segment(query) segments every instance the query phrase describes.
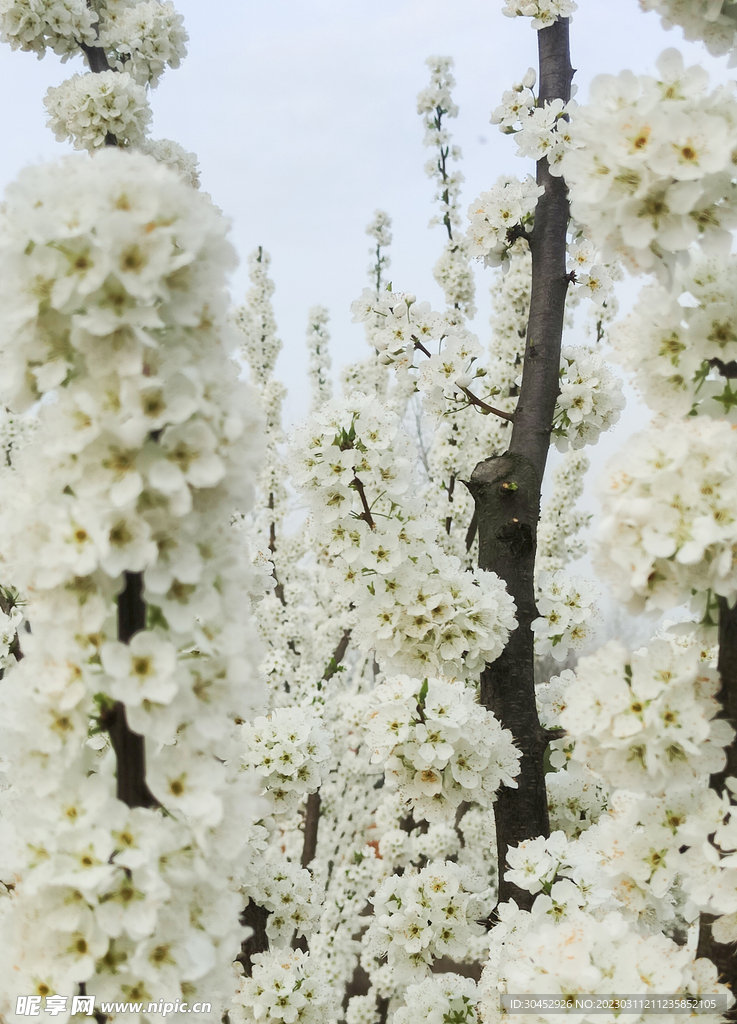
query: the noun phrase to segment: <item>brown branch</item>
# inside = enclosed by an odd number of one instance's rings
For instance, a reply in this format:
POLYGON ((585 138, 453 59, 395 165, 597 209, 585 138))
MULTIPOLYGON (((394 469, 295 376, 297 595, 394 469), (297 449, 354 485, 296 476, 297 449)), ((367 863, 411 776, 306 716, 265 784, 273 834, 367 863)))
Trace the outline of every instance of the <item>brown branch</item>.
POLYGON ((80 42, 80 48, 87 58, 90 69, 93 73, 101 73, 105 71, 111 70, 104 49, 98 46, 90 46, 80 42))
MULTIPOLYGON (((447 490, 449 503, 453 503, 453 498, 456 480, 456 474, 452 474, 449 483, 447 490)), ((446 516, 445 524, 446 534, 450 535, 452 527, 452 515, 446 516)))
POLYGON ((378 1024, 387 1024, 387 1020, 390 1001, 389 997, 377 997, 376 1007, 378 1016, 378 1024))
POLYGON ((479 983, 484 965, 479 962, 467 963, 462 963, 455 961, 446 955, 433 961, 430 972, 434 974, 453 973, 466 978, 470 978, 479 983))
POLYGON ((324 671, 322 678, 322 682, 328 682, 338 670, 345 656, 351 636, 351 629, 347 628, 344 632, 333 653, 324 671))
POLYGON ((488 414, 493 414, 504 420, 510 422, 514 422, 515 418, 515 414, 503 411, 489 405, 475 395, 466 387, 459 388, 467 397, 472 404, 488 414))
POLYGON ((367 522, 371 529, 375 531, 375 522, 372 516, 370 508, 368 504, 363 484, 356 475, 351 482, 351 486, 355 488, 360 497, 363 508, 363 513, 358 517, 367 522))
POLYGON ((306 805, 303 848, 301 858, 301 864, 302 868, 308 868, 314 858, 316 851, 321 802, 320 790, 307 796, 306 805))

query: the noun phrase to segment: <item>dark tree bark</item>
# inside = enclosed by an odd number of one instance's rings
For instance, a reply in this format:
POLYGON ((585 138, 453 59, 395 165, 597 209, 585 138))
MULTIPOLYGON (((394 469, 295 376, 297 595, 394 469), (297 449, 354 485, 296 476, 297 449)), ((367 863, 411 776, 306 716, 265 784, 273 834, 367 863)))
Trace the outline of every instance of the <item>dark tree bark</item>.
POLYGON ((250 977, 252 973, 252 956, 256 953, 266 952, 269 947, 268 938, 266 934, 266 926, 270 912, 264 907, 250 900, 242 914, 240 924, 249 926, 252 930, 252 935, 243 941, 241 951, 236 960, 242 964, 246 976, 250 977))
POLYGON ((301 867, 308 868, 314 858, 316 850, 321 801, 319 790, 307 796, 304 827, 304 840, 301 858, 301 867))
MULTIPOLYGON (((158 802, 147 787, 145 779, 145 744, 144 737, 132 731, 128 725, 124 704, 118 701, 103 717, 103 724, 107 728, 116 757, 117 797, 131 807, 149 807, 158 806, 158 802)), ((118 639, 127 645, 135 633, 145 628, 146 620, 146 607, 142 596, 143 580, 141 573, 125 573, 125 586, 118 598, 118 639)))
MULTIPOLYGON (((501 657, 487 667, 481 678, 481 700, 512 733, 523 755, 517 789, 502 788, 495 803, 500 902, 514 898, 525 910, 532 904, 532 895, 504 880, 507 848, 529 838, 550 833, 543 761, 548 737, 538 722, 534 692, 534 654, 531 624, 535 617, 534 570, 541 487, 548 454, 556 398, 558 394, 561 340, 568 279, 566 273, 566 238, 569 210, 565 180, 551 175, 545 158, 537 164, 537 181, 546 190, 538 201, 530 244, 532 259, 532 287, 522 382, 508 452, 478 464, 468 485, 475 500, 480 544, 479 567, 496 572, 505 582, 516 604, 518 625, 501 657)), ((568 102, 573 71, 569 60, 569 20, 560 20, 538 33, 540 73, 539 104, 558 98, 568 102)))
MULTIPOLYGON (((716 696, 722 707, 718 717, 726 720, 737 732, 737 607, 730 609, 725 598, 719 598, 719 644, 718 667, 721 678, 721 687, 716 696)), ((729 985, 733 992, 737 995, 737 951, 734 944, 723 944, 714 940, 712 933, 712 926, 716 915, 702 913, 700 921, 699 938, 697 953, 698 957, 706 957, 716 964, 721 982, 729 985)), ((726 791, 725 780, 730 777, 737 777, 737 740, 733 740, 726 750, 727 758, 724 768, 710 777, 710 787, 721 795, 726 791)), ((737 1005, 724 1015, 727 1020, 737 1021, 737 1005)))

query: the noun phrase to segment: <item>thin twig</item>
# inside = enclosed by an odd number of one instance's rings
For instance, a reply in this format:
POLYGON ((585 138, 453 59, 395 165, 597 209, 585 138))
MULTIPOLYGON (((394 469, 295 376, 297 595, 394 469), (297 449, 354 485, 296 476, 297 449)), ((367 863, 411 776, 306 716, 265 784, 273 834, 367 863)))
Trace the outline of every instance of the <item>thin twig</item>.
POLYGON ((374 530, 376 525, 372 515, 370 507, 368 504, 363 484, 356 475, 350 483, 356 490, 359 495, 364 510, 359 517, 368 523, 370 528, 374 530))
POLYGON ((493 414, 506 421, 514 422, 514 414, 503 411, 489 405, 477 397, 466 387, 459 388, 468 398, 471 404, 481 409, 488 414, 493 414))

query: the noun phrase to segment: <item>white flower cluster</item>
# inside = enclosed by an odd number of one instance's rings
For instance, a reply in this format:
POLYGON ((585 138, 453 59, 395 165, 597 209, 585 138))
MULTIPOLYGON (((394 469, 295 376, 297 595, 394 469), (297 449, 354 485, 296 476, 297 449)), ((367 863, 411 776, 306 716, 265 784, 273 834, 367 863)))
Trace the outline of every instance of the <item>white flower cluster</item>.
POLYGON ((233 506, 248 507, 256 459, 252 395, 238 381, 226 319, 225 271, 234 261, 222 216, 208 199, 149 157, 109 148, 98 154, 30 168, 6 192, 0 247, 0 298, 3 400, 17 410, 38 403, 39 428, 17 459, 17 484, 3 491, 0 551, 4 572, 27 597, 26 613, 34 632, 23 635, 24 659, 8 672, 0 688, 2 745, 10 782, 0 819, 3 878, 16 880, 13 898, 5 905, 0 990, 73 994, 81 982, 97 997, 124 1001, 134 992, 200 995, 213 1003, 213 1020, 219 1020, 242 935, 239 884, 248 871, 255 796, 246 774, 238 771, 240 723, 262 699, 255 676, 253 631, 248 617, 250 564, 230 521, 233 506), (130 808, 115 796, 117 757, 123 782, 131 767, 119 745, 114 754, 103 734, 124 716, 145 745, 145 806, 130 808), (134 600, 141 611, 131 644, 119 642, 119 627, 134 600))
POLYGON ((286 1024, 335 1024, 338 1012, 334 994, 324 979, 321 966, 306 953, 299 951, 277 950, 253 955, 253 969, 251 977, 242 978, 228 1013, 234 1024, 249 1024, 254 1021, 263 1024, 282 1021, 286 1024))
POLYGON ((581 658, 565 692, 565 705, 558 720, 575 744, 573 755, 618 788, 655 793, 680 785, 688 785, 722 769, 726 759, 722 748, 731 742, 734 732, 725 720, 715 718, 720 706, 714 697, 720 686, 718 672, 702 662, 696 646, 684 648, 662 638, 631 654, 614 640, 590 656, 581 658))
POLYGON ((594 304, 600 317, 605 308, 609 311, 609 315, 616 311, 616 298, 613 293, 613 277, 617 272, 616 268, 605 266, 601 261, 601 256, 597 249, 586 240, 577 235, 567 245, 568 258, 567 267, 571 280, 567 297, 567 306, 571 306, 582 297, 589 298, 594 304))
POLYGON ((517 786, 513 779, 519 772, 519 753, 508 730, 503 729, 494 715, 479 704, 475 689, 462 682, 428 678, 423 681, 399 675, 383 682, 372 692, 366 719, 366 741, 372 751, 371 763, 383 765, 387 786, 398 790, 401 797, 411 803, 415 816, 431 821, 452 821, 459 805, 464 801, 490 806, 500 785, 517 786))
POLYGON ((624 367, 635 373, 635 383, 652 409, 669 415, 685 416, 694 411, 717 418, 722 416, 734 421, 737 396, 727 375, 737 357, 737 259, 730 257, 715 259, 695 256, 687 267, 676 271, 674 288, 669 289, 655 283, 644 288, 632 312, 611 330, 611 342, 624 367), (687 303, 678 300, 678 294, 690 296, 687 303))
POLYGON ((541 657, 549 654, 557 661, 563 662, 571 649, 580 650, 591 636, 593 626, 600 620, 595 606, 599 593, 592 584, 582 579, 572 577, 562 570, 538 573, 536 581, 536 601, 539 617, 534 620, 531 627, 535 636, 535 653, 541 657))
POLYGON ((682 27, 686 40, 703 40, 709 52, 716 57, 730 53, 729 67, 735 67, 737 44, 737 13, 731 0, 639 0, 642 11, 649 11, 653 10, 659 13, 664 27, 671 28, 675 25, 682 27))
MULTIPOLYGON (((676 884, 689 900, 681 912, 688 923, 700 912, 715 914, 714 933, 720 943, 737 939, 737 868, 733 865, 737 839, 734 799, 702 786, 708 773, 719 770, 725 761, 720 747, 729 744, 732 733, 726 722, 713 718, 718 706, 713 697, 716 675, 692 634, 689 642, 657 640, 622 669, 623 653, 615 644, 607 646, 592 659, 582 659, 577 674, 568 670, 539 689, 541 723, 550 728, 571 725, 566 741, 556 741, 550 760, 555 765, 566 764, 566 770, 547 775, 550 803, 561 829, 578 841, 566 844, 561 834, 524 843, 507 858, 514 871, 507 876, 524 889, 547 892, 562 914, 566 904, 623 910, 633 922, 673 924, 676 884), (627 788, 603 794, 604 779, 586 766, 607 772, 607 779, 627 788), (620 659, 614 701, 608 701, 613 676, 609 670, 612 657, 620 659), (664 718, 668 735, 658 742, 654 722, 658 715, 664 718), (691 749, 690 770, 681 751, 667 748, 674 741, 691 749), (625 679, 631 710, 622 710, 621 678, 625 679), (601 725, 605 740, 599 748, 596 732, 601 725), (633 732, 630 718, 639 718, 640 730, 633 732), (634 743, 634 755, 627 753, 627 742, 634 743), (568 794, 565 806, 556 798, 568 794), (554 881, 559 875, 566 879, 563 885, 554 881)), ((727 788, 736 793, 737 781, 727 779, 727 788)))
POLYGON ((666 50, 657 61, 659 78, 622 73, 618 76, 599 75, 591 84, 589 103, 575 111, 570 128, 572 145, 563 156, 561 167, 570 189, 572 214, 603 253, 606 263, 622 256, 633 271, 654 269, 661 258, 673 262, 672 254, 684 252, 695 240, 720 252, 728 251, 736 218, 730 182, 733 176, 732 154, 737 143, 737 107, 733 87, 721 86, 709 93, 707 73, 699 66, 684 69, 682 57, 676 50, 666 50))
POLYGON ((311 410, 315 411, 325 402, 330 400, 332 396, 332 383, 330 377, 331 360, 329 350, 330 335, 327 329, 329 318, 328 310, 322 306, 315 306, 308 311, 307 345, 309 356, 308 375, 310 382, 312 401, 311 410))
POLYGON ((243 726, 244 765, 254 768, 264 781, 264 789, 272 804, 275 813, 294 812, 306 795, 318 789, 329 766, 330 750, 330 735, 318 717, 298 706, 276 708, 268 717, 261 716, 243 726))
POLYGON ((137 84, 156 86, 166 66, 177 68, 186 54, 187 35, 183 27, 183 20, 169 0, 95 0, 94 4, 81 0, 0 0, 0 38, 14 49, 36 52, 41 58, 49 46, 65 60, 81 51, 81 47, 102 47, 107 57, 110 68, 129 73, 137 84))
POLYGON ((460 232, 460 215, 459 211, 460 187, 464 180, 463 173, 451 165, 461 158, 460 147, 451 144, 451 137, 443 119, 456 117, 458 110, 452 98, 451 91, 456 84, 452 74, 453 60, 449 57, 432 56, 425 61, 431 72, 430 85, 420 92, 417 101, 417 109, 422 118, 425 131, 423 145, 438 152, 425 165, 426 174, 436 182, 435 202, 439 204, 439 212, 431 221, 431 226, 441 224, 445 228, 448 238, 444 251, 433 270, 434 278, 443 289, 448 307, 457 309, 470 318, 475 315, 475 281, 469 265, 469 256, 466 239, 460 232))
POLYGON ((476 983, 471 979, 450 972, 422 980, 418 985, 409 985, 404 996, 404 1004, 395 1011, 391 1024, 475 1024, 478 1020, 475 1009, 476 995, 476 983))
POLYGON ((80 44, 95 45, 97 14, 85 0, 0 0, 0 38, 14 49, 36 52, 40 58, 45 54, 46 48, 50 47, 65 59, 79 51, 80 44))
POLYGON ((443 123, 443 118, 456 118, 459 107, 453 102, 451 91, 456 84, 452 72, 454 62, 451 57, 430 56, 425 63, 429 67, 431 77, 430 84, 420 92, 417 98, 417 112, 422 116, 425 132, 423 142, 424 146, 438 150, 438 155, 429 160, 426 169, 428 176, 436 180, 437 188, 435 199, 440 205, 440 212, 432 223, 444 223, 452 240, 452 229, 459 226, 458 201, 463 176, 459 171, 451 172, 447 164, 448 160, 458 160, 461 154, 459 148, 451 145, 451 138, 448 130, 443 123))
POLYGON ((644 608, 666 610, 690 599, 692 592, 710 590, 731 600, 737 595, 737 565, 734 554, 737 531, 733 510, 737 504, 737 428, 726 422, 700 417, 674 422, 662 421, 633 437, 626 450, 612 458, 599 485, 602 513, 597 546, 597 566, 613 586, 615 595, 635 612, 644 608))
POLYGON ((282 345, 276 334, 276 326, 270 301, 276 287, 268 276, 272 257, 260 246, 248 256, 248 268, 251 285, 246 297, 246 305, 237 308, 235 315, 236 322, 245 335, 242 345, 242 356, 249 364, 254 382, 261 386, 271 377, 282 345))
MULTIPOLYGON (((577 838, 598 821, 607 805, 607 790, 601 777, 579 762, 570 760, 565 764, 565 768, 547 773, 545 779, 551 829, 562 831, 571 838, 577 838)), ((556 750, 551 746, 550 765, 555 765, 556 750)))
POLYGON ((391 218, 385 211, 377 209, 372 220, 366 228, 365 233, 374 241, 370 250, 372 261, 368 268, 369 276, 374 284, 374 289, 377 294, 382 290, 383 275, 391 264, 391 259, 384 250, 392 244, 391 218))
POLYGON ((478 371, 473 365, 483 352, 477 337, 465 328, 462 314, 440 314, 431 310, 428 302, 418 302, 413 294, 389 292, 377 293, 365 288, 360 299, 354 301, 351 307, 354 314, 353 322, 376 322, 371 334, 371 343, 377 351, 380 362, 394 367, 399 388, 408 395, 418 390, 422 393, 426 410, 438 416, 447 410, 461 408, 470 403, 483 409, 471 387, 478 376, 484 376, 485 370, 478 371), (421 352, 427 357, 418 367, 414 364, 417 352, 421 352), (439 348, 438 352, 430 352, 428 345, 439 348))
POLYGON ((372 990, 369 994, 365 995, 352 996, 349 1000, 345 1012, 345 1024, 379 1024, 376 995, 372 990))
POLYGON ((490 120, 492 124, 498 124, 503 134, 515 134, 518 148, 517 155, 537 161, 546 158, 552 174, 560 175, 560 162, 566 149, 571 143, 568 120, 578 105, 572 100, 566 103, 561 99, 554 99, 539 107, 532 89, 536 80, 536 73, 531 67, 521 81, 513 84, 512 88, 504 92, 501 105, 493 111, 490 120))
POLYGON ((443 553, 436 540, 440 526, 425 517, 421 502, 412 497, 414 449, 396 416, 377 399, 356 392, 344 400, 328 403, 294 434, 291 446, 292 480, 309 497, 314 513, 314 535, 329 557, 335 581, 355 608, 355 638, 364 650, 375 649, 378 662, 386 669, 422 676, 427 671, 456 678, 473 677, 499 656, 514 625, 513 603, 496 574, 482 571, 464 572, 458 560, 443 553))
POLYGON ((105 145, 108 136, 113 137, 120 146, 134 146, 142 142, 149 129, 151 112, 145 88, 137 83, 128 73, 110 70, 100 73, 75 74, 58 86, 49 88, 44 102, 49 116, 48 124, 58 141, 71 140, 76 149, 93 151, 105 145))
POLYGON ((280 856, 277 863, 270 860, 256 864, 253 873, 241 889, 243 895, 269 911, 266 932, 271 947, 287 948, 295 937, 310 937, 320 917, 323 894, 320 888, 313 880, 309 871, 296 865, 280 856))
POLYGON ((580 449, 589 444, 596 444, 600 435, 616 423, 625 404, 621 380, 610 372, 599 352, 588 346, 565 346, 561 354, 560 388, 556 403, 553 425, 553 435, 559 450, 580 449))
POLYGON ((99 44, 108 52, 111 67, 129 74, 140 85, 156 86, 167 66, 176 70, 186 55, 187 34, 183 26, 183 18, 168 0, 105 0, 101 13, 99 44))
POLYGON ((505 6, 502 11, 505 16, 510 17, 523 16, 533 18, 532 27, 537 30, 548 27, 560 18, 568 18, 576 11, 578 6, 575 0, 505 0, 505 6))
POLYGON ((589 467, 589 458, 583 451, 569 450, 552 473, 551 496, 543 507, 537 533, 536 572, 539 574, 561 569, 570 561, 581 557, 585 550, 585 542, 576 536, 588 522, 590 514, 575 511, 574 506, 583 493, 583 478, 589 467))
POLYGON ((483 934, 483 926, 478 923, 488 904, 489 892, 481 878, 453 862, 436 862, 428 865, 416 874, 392 875, 381 884, 370 901, 374 907, 374 914, 365 939, 364 962, 373 957, 387 956, 389 966, 398 981, 416 981, 428 974, 434 959, 445 956, 458 960, 467 955, 469 942, 477 935, 483 934))
POLYGON ((700 910, 718 916, 711 926, 715 941, 722 943, 737 943, 737 779, 730 778, 726 780, 727 791, 720 799, 712 790, 698 794, 699 810, 688 817, 682 815, 683 827, 676 832, 674 844, 687 843, 690 848, 676 861, 683 878, 683 887, 693 904, 700 910))
POLYGON ((515 240, 514 229, 520 227, 526 229, 531 220, 539 198, 544 192, 544 186, 539 186, 529 174, 523 182, 512 176, 501 176, 491 189, 483 193, 469 206, 468 215, 470 222, 467 232, 470 257, 482 257, 486 266, 500 266, 507 262, 510 249, 515 240))
POLYGON ((197 155, 187 151, 181 146, 175 142, 167 139, 153 140, 146 138, 138 143, 136 147, 138 151, 149 155, 179 173, 186 182, 194 188, 200 188, 200 179, 197 155))
MULTIPOLYGON (((562 993, 570 997, 594 993, 609 994, 613 991, 653 996, 665 992, 688 993, 693 996, 717 992, 729 999, 729 989, 717 982, 717 968, 707 959, 694 959, 694 951, 659 933, 649 934, 637 931, 619 911, 597 914, 571 907, 562 918, 550 913, 550 897, 539 896, 530 912, 519 910, 513 902, 499 906, 500 922, 491 931, 491 957, 479 985, 479 1016, 487 1024, 499 1022, 506 1016, 499 1009, 499 993, 531 994, 562 993)), ((521 1020, 555 1024, 559 1011, 540 1008, 533 1014, 521 1016, 521 1020)), ((583 1024, 596 1024, 597 1014, 583 1010, 575 1016, 583 1024)), ((630 1019, 637 1024, 648 1020, 647 1016, 635 1013, 630 1019)))

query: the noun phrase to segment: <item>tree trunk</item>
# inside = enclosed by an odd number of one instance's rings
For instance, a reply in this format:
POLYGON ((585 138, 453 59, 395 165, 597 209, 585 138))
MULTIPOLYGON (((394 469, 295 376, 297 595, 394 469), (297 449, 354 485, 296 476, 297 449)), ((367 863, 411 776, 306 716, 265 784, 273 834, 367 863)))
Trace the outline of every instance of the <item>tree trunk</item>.
MULTIPOLYGON (((719 598, 719 644, 718 667, 721 678, 721 687, 716 696, 722 706, 718 717, 727 720, 737 732, 737 605, 731 609, 724 598, 719 598)), ((698 957, 706 957, 716 964, 721 982, 729 985, 737 996, 737 952, 733 944, 716 943, 712 935, 712 926, 716 915, 702 913, 700 921, 699 938, 697 953, 698 957)), ((727 760, 723 770, 710 776, 710 787, 721 795, 726 791, 725 780, 730 777, 737 777, 737 738, 733 740, 726 750, 727 760)), ((724 1015, 727 1020, 737 1021, 737 1005, 724 1015)))
MULTIPOLYGON (((481 568, 496 572, 505 582, 516 603, 518 625, 501 657, 487 667, 481 678, 481 700, 512 733, 522 753, 518 789, 502 788, 495 804, 500 902, 514 898, 522 908, 529 908, 533 895, 504 880, 507 848, 531 837, 550 834, 543 762, 548 738, 538 722, 534 691, 534 651, 531 624, 535 616, 534 571, 541 488, 549 447, 555 404, 559 388, 560 353, 567 286, 566 263, 566 237, 569 213, 565 180, 551 175, 545 158, 537 164, 537 182, 546 189, 538 201, 530 244, 532 259, 532 288, 522 383, 508 452, 478 464, 468 485, 475 501, 478 521, 481 568)), ((569 24, 566 18, 538 32, 540 73, 539 104, 557 98, 569 101, 572 72, 569 55, 569 24)))

